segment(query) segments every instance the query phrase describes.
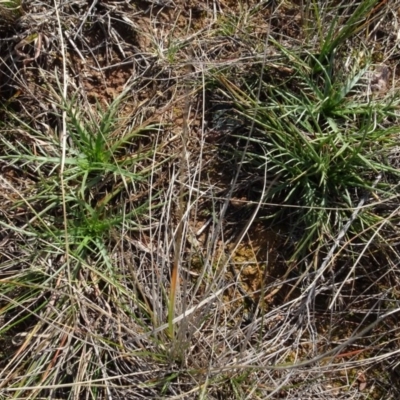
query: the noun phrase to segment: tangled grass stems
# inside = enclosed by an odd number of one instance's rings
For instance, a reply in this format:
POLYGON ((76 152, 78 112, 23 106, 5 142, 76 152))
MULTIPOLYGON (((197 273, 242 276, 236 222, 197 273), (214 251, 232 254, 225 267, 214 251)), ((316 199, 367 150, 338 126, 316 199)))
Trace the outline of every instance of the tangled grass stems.
POLYGON ((0 29, 7 39, 0 43, 3 104, 0 167, 0 250, 1 394, 13 398, 178 398, 237 399, 278 398, 396 398, 396 383, 389 384, 396 372, 398 289, 398 170, 395 164, 398 135, 398 100, 385 78, 386 90, 376 93, 368 87, 377 61, 376 50, 364 44, 382 43, 383 63, 390 63, 390 38, 383 42, 373 33, 395 22, 396 16, 384 2, 305 2, 303 9, 285 1, 274 7, 264 1, 232 3, 210 2, 186 14, 189 4, 177 0, 175 9, 152 2, 74 4, 48 2, 24 4, 25 15, 11 28, 0 29))

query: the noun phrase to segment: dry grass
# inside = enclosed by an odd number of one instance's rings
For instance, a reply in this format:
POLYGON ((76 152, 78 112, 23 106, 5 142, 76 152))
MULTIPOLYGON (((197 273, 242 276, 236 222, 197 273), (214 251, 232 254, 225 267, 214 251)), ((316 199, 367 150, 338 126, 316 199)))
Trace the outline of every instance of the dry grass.
MULTIPOLYGON (((1 103, 0 166, 0 344, 0 397, 6 399, 157 399, 397 399, 399 327, 397 320, 399 305, 398 188, 397 151, 398 125, 396 37, 391 28, 398 25, 398 1, 326 2, 213 1, 47 2, 0 2, 0 89, 1 103), (329 187, 329 204, 317 205, 293 189, 300 178, 290 161, 293 150, 305 166, 309 153, 293 139, 298 129, 310 150, 330 128, 343 133, 343 141, 324 142, 313 163, 325 163, 326 147, 336 153, 327 164, 342 166, 343 185, 329 187), (347 150, 361 147, 356 165, 347 163, 347 150), (376 77, 370 65, 387 66, 389 78, 376 77), (309 111, 314 116, 313 135, 308 135, 304 117, 309 111), (325 212, 311 224, 309 209, 325 212), (311 101, 303 110, 298 100, 311 101), (346 194, 336 198, 338 186, 346 194), (287 148, 275 157, 277 147, 287 148)), ((313 182, 314 173, 303 172, 304 183, 313 182)))

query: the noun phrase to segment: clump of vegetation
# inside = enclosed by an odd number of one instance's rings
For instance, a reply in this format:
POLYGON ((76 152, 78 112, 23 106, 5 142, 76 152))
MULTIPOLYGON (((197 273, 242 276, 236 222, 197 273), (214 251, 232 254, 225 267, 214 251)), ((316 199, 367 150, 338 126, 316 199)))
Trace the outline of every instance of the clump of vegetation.
MULTIPOLYGON (((291 60, 290 74, 278 84, 274 81, 260 81, 262 101, 258 100, 255 91, 250 88, 243 108, 243 91, 239 98, 236 90, 230 90, 230 97, 254 126, 251 136, 237 135, 244 143, 247 139, 256 151, 246 153, 246 161, 255 169, 267 165, 269 175, 277 177, 277 183, 262 201, 273 202, 286 206, 278 209, 276 215, 279 222, 293 227, 293 235, 298 238, 297 249, 293 256, 310 252, 314 246, 333 239, 345 225, 362 199, 375 193, 383 198, 393 196, 397 190, 393 180, 400 174, 388 161, 388 157, 396 147, 397 126, 395 117, 398 104, 396 94, 387 92, 378 94, 370 91, 371 82, 361 83, 370 65, 340 81, 332 64, 326 67, 310 54, 304 61, 291 51, 285 50, 281 60, 282 66, 291 60), (318 65, 319 72, 315 73, 310 64, 318 65)), ((382 217, 373 206, 359 212, 359 219, 350 226, 348 238, 365 233, 368 237, 373 226, 379 223, 382 217)), ((260 75, 268 78, 268 71, 260 75)))

